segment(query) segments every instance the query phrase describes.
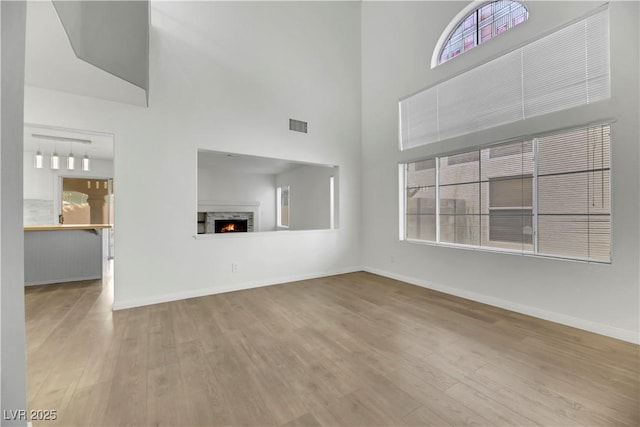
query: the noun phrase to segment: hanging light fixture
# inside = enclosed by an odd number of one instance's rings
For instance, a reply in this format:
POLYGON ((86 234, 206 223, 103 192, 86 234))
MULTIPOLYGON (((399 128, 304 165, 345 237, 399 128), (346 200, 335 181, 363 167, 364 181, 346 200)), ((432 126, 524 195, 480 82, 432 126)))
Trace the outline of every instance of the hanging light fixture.
MULTIPOLYGON (((69 142, 70 144, 70 153, 67 159, 66 165, 68 170, 74 170, 76 165, 75 161, 76 159, 73 153, 73 143, 78 143, 85 144, 85 154, 82 159, 81 166, 82 171, 90 171, 90 161, 87 152, 87 145, 92 143, 92 141, 88 139, 82 139, 56 136, 40 134, 31 134, 35 138, 47 140, 69 142)), ((56 170, 60 169, 60 157, 57 152, 57 146, 54 146, 54 150, 51 156, 51 169, 56 170)), ((36 168, 42 168, 43 159, 40 147, 34 158, 34 164, 36 168)))
POLYGON ((43 168, 43 156, 40 150, 38 150, 35 155, 34 158, 34 166, 39 169, 43 168))
POLYGON ((89 171, 90 169, 90 160, 87 154, 87 150, 85 145, 85 154, 83 158, 82 159, 82 170, 85 171, 89 171))
POLYGON ((58 170, 60 166, 60 160, 59 156, 57 152, 57 149, 54 145, 54 152, 52 153, 50 161, 51 161, 51 169, 56 170, 58 170))
POLYGON ((70 170, 74 170, 75 168, 75 158, 73 154, 72 147, 72 143, 70 143, 70 153, 68 157, 67 158, 67 169, 70 170))
POLYGON ((40 149, 40 143, 39 141, 37 153, 35 153, 34 160, 34 167, 39 169, 43 168, 43 162, 44 160, 43 155, 40 149))

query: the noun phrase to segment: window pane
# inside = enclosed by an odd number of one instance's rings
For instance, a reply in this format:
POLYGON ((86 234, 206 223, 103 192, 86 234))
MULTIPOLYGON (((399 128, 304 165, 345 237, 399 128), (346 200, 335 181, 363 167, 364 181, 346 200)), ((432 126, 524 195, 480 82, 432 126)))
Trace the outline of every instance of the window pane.
POLYGON ((469 182, 477 182, 479 179, 479 170, 478 151, 460 154, 451 156, 441 157, 440 159, 440 184, 442 185, 469 182), (460 162, 461 158, 469 161, 460 162))
POLYGON ((491 38, 493 34, 493 24, 489 24, 481 28, 480 33, 480 40, 479 42, 481 43, 491 38))
POLYGON ((470 184, 464 184, 440 186, 440 214, 455 214, 459 215, 480 214, 479 197, 479 183, 472 183, 470 184))
POLYGON ((424 160, 407 164, 407 183, 408 187, 434 186, 436 182, 436 168, 435 159, 424 160))
POLYGON ((539 253, 574 258, 588 258, 601 261, 610 261, 610 220, 608 216, 596 217, 585 215, 566 216, 562 215, 539 215, 538 219, 539 225, 539 253))
POLYGON ((411 188, 407 189, 407 199, 406 214, 436 214, 436 196, 435 187, 430 187, 428 188, 411 188))
POLYGON ((519 143, 501 144, 503 145, 494 146, 489 148, 489 158, 494 158, 507 156, 520 155, 528 153, 532 153, 532 141, 524 141, 526 142, 519 143))
MULTIPOLYGON (((514 210, 492 210, 489 217, 489 241, 494 242, 510 242, 531 245, 533 242, 532 209, 516 209, 514 210)), ((500 247, 502 246, 495 244, 490 245, 500 247)))
POLYGON ((476 151, 469 152, 453 155, 447 157, 447 162, 448 166, 466 163, 475 162, 479 161, 479 153, 480 152, 476 151))
POLYGON ((424 214, 420 215, 406 215, 406 238, 411 239, 434 241, 436 240, 436 216, 431 214, 424 214))
POLYGON ((525 15, 521 15, 513 18, 513 26, 517 25, 525 21, 526 19, 525 15))
POLYGON ((508 29, 509 19, 508 21, 508 16, 504 16, 497 19, 494 24, 496 29, 496 34, 500 34, 504 32, 508 29))
POLYGON ((526 207, 530 208, 532 205, 532 189, 533 181, 532 177, 514 177, 512 178, 506 178, 494 179, 490 181, 489 204, 490 208, 521 208, 526 207))
POLYGON ((475 36, 473 35, 466 35, 464 39, 464 51, 466 51, 474 47, 475 45, 475 36))
POLYGON ((500 158, 488 159, 482 162, 482 180, 486 181, 524 176, 532 176, 534 164, 533 155, 530 155, 529 158, 523 158, 519 156, 515 156, 511 158, 504 157, 500 158))
POLYGON ((484 20, 492 16, 493 10, 493 4, 488 4, 480 9, 480 20, 484 20))
POLYGON ((436 159, 427 159, 415 162, 408 163, 406 167, 406 181, 407 185, 405 197, 406 197, 405 238, 410 239, 432 241, 436 241, 436 190, 435 186, 436 180, 436 159))
POLYGON ((464 29, 474 28, 476 20, 476 15, 477 14, 473 13, 466 18, 464 22, 464 29))
POLYGON ((480 219, 479 215, 446 215, 440 214, 440 238, 441 242, 455 243, 478 246, 480 241, 480 219))
POLYGON ((542 176, 538 178, 538 210, 540 214, 610 214, 610 171, 578 173, 562 175, 542 176))
POLYGON ((608 126, 578 129, 556 135, 539 138, 538 143, 538 169, 540 175, 567 172, 583 171, 590 169, 610 168, 610 139, 608 126))
POLYGON ((594 260, 606 262, 610 261, 611 257, 611 227, 610 216, 589 216, 589 258, 594 260))

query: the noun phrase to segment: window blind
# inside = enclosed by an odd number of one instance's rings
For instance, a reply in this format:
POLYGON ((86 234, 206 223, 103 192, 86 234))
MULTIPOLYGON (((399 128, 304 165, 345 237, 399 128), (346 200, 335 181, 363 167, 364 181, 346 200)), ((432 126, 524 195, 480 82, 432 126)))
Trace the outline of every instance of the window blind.
POLYGON ((509 123, 610 98, 609 27, 609 11, 605 9, 500 57, 400 101, 400 143, 403 150, 509 123))
POLYGON ((610 125, 603 125, 541 138, 538 141, 538 210, 539 252, 545 254, 602 261, 610 261, 611 208, 610 199, 610 125))
POLYGON ((548 256, 602 262, 610 262, 611 220, 610 154, 611 146, 609 124, 565 131, 536 138, 494 145, 405 164, 405 234, 406 239, 544 255, 548 256))

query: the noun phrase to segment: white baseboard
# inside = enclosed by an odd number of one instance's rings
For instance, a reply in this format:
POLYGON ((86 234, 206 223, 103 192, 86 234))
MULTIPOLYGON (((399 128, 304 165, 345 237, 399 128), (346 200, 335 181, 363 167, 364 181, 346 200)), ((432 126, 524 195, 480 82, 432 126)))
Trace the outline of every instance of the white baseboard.
POLYGON ((42 281, 25 283, 25 286, 34 286, 54 284, 72 282, 92 280, 98 280, 103 278, 99 274, 98 276, 76 277, 61 279, 46 280, 42 281))
POLYGON ((357 266, 319 273, 315 273, 287 276, 272 279, 251 281, 227 286, 207 288, 148 297, 114 302, 112 306, 113 310, 119 310, 144 306, 175 301, 236 291, 268 286, 292 282, 355 272, 363 270, 360 266, 357 266))
POLYGON ((448 294, 494 306, 523 314, 561 324, 622 340, 636 344, 640 344, 640 333, 633 331, 619 328, 571 316, 513 302, 506 300, 448 286, 434 283, 419 279, 365 266, 362 270, 375 274, 448 294))
POLYGON ((599 323, 506 300, 452 287, 398 274, 367 266, 361 267, 355 266, 347 268, 319 273, 314 273, 280 277, 271 279, 246 282, 228 286, 207 288, 161 295, 143 298, 114 302, 112 310, 119 310, 192 298, 274 285, 360 271, 364 271, 452 295, 538 318, 618 339, 640 345, 640 333, 599 323))

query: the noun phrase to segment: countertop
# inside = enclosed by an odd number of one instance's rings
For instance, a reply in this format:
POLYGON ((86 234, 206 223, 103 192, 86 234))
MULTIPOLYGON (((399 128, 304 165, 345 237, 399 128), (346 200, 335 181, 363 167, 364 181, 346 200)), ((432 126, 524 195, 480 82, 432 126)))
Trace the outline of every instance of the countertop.
POLYGON ((73 224, 52 224, 48 225, 30 225, 24 226, 24 231, 50 231, 73 230, 86 230, 105 229, 112 228, 112 225, 108 224, 85 224, 81 225, 73 224))

